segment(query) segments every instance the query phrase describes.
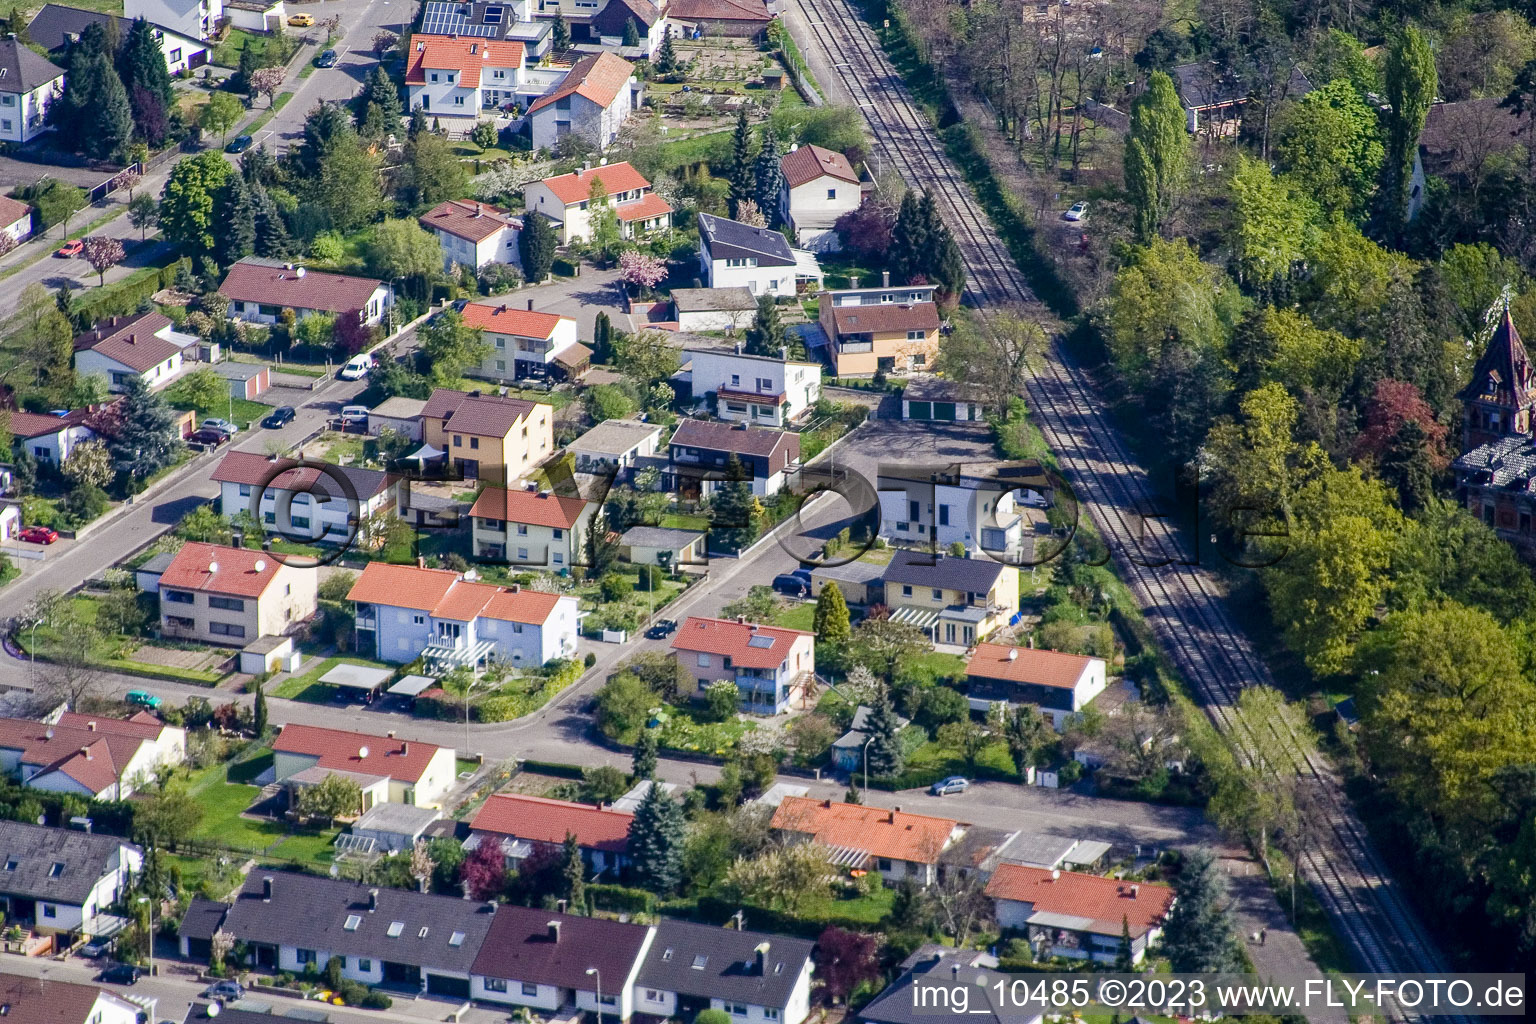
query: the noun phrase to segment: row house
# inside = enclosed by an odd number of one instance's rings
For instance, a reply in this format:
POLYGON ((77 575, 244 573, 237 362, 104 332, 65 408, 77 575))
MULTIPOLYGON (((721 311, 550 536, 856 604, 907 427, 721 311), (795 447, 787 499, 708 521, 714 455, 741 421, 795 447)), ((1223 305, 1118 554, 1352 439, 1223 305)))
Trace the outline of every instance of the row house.
POLYGON ((526 211, 539 213, 550 218, 562 245, 585 239, 590 236, 591 200, 594 182, 601 188, 617 219, 622 237, 633 238, 670 227, 672 208, 653 188, 649 180, 627 162, 616 162, 532 182, 523 188, 526 211))
POLYGON ((969 647, 1019 615, 1018 569, 992 560, 955 557, 947 554, 932 555, 925 552, 896 551, 883 576, 884 600, 893 610, 892 620, 912 625, 927 634, 934 643, 969 647))
POLYGON ((821 396, 821 364, 790 359, 783 347, 777 356, 746 354, 739 343, 732 349, 710 348, 685 348, 694 400, 711 401, 711 411, 722 420, 785 428, 808 415, 821 396))
POLYGON ((543 489, 506 489, 486 486, 478 495, 470 511, 472 527, 472 552, 477 559, 558 570, 580 564, 588 531, 598 508, 597 503, 555 494, 543 489))
POLYGON ((737 686, 741 711, 772 716, 812 705, 816 691, 814 633, 735 620, 690 616, 678 629, 670 645, 678 664, 697 679, 697 695, 701 697, 710 685, 724 680, 737 686))
POLYGON ((183 728, 170 726, 144 711, 124 720, 65 712, 42 721, 11 718, 0 719, 0 770, 27 788, 83 796, 90 799, 123 799, 152 782, 162 770, 184 762, 186 737, 183 728))
POLYGON ((516 309, 507 304, 469 303, 462 310, 464 326, 480 331, 490 349, 475 372, 477 376, 510 383, 522 380, 572 379, 579 376, 590 364, 591 350, 577 341, 577 322, 571 317, 531 310, 531 298, 526 309, 516 309))
POLYGON ((5 871, 0 872, 0 907, 8 923, 24 924, 40 933, 76 936, 93 930, 99 916, 104 915, 128 893, 132 881, 142 869, 143 849, 118 837, 87 833, 75 829, 51 828, 8 820, 0 822, 0 853, 4 858, 5 871))

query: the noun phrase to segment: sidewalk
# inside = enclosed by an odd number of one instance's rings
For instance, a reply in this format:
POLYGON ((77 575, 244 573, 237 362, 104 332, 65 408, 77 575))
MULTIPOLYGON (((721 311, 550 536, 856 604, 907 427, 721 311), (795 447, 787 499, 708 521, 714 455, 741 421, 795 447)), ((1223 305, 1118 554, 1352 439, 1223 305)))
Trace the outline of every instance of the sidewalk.
MULTIPOLYGON (((1239 939, 1259 974, 1274 976, 1320 973, 1269 884, 1261 864, 1245 856, 1224 856, 1217 862, 1227 877, 1239 939), (1251 937, 1262 932, 1265 936, 1262 944, 1251 937)), ((1316 1014, 1308 1018, 1321 1024, 1348 1024, 1348 1014, 1342 1010, 1316 1014)))

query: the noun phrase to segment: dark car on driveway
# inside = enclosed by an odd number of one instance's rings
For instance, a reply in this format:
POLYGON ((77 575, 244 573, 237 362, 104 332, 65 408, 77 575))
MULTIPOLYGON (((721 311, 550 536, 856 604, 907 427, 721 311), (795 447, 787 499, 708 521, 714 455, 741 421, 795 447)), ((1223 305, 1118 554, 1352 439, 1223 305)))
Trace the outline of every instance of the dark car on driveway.
POLYGON ((251 147, 253 143, 253 137, 246 134, 236 136, 225 147, 226 152, 232 154, 237 154, 242 153, 251 147))
POLYGON ((266 417, 262 421, 262 426, 269 429, 278 429, 293 421, 296 416, 296 410, 290 406, 280 406, 275 409, 266 417))
POLYGON ((660 619, 646 630, 645 636, 650 639, 663 639, 675 632, 678 624, 674 619, 660 619))
POLYGON ((98 977, 101 981, 114 984, 131 985, 136 984, 142 975, 139 968, 128 964, 118 963, 110 966, 103 970, 98 977))
POLYGON ((773 589, 790 596, 805 596, 811 592, 812 586, 810 571, 803 569, 797 569, 792 572, 778 575, 773 581, 773 589))
POLYGON ((222 444, 228 443, 231 439, 230 435, 214 429, 200 429, 191 433, 186 439, 188 444, 205 447, 216 447, 222 444))

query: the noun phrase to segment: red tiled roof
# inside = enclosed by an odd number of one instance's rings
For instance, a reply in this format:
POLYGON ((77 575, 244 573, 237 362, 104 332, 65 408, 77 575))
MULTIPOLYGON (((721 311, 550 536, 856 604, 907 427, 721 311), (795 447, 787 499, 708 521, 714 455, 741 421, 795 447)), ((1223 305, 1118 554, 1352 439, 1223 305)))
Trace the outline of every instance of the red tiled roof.
POLYGON ((567 834, 575 835, 581 847, 622 854, 627 847, 629 826, 634 815, 596 806, 518 794, 495 794, 489 798, 471 822, 470 830, 492 832, 526 840, 556 844, 563 843, 567 834))
POLYGON ((563 203, 568 206, 578 204, 589 199, 593 179, 600 178, 609 196, 625 192, 650 188, 652 184, 627 162, 619 162, 544 179, 542 183, 563 203))
POLYGON ((384 777, 412 783, 419 781, 433 757, 441 748, 434 744, 416 740, 404 740, 309 725, 291 723, 284 726, 273 744, 274 751, 318 757, 317 767, 334 771, 345 771, 384 777))
POLYGON ((463 580, 453 571, 370 561, 349 592, 347 600, 425 611, 437 617, 466 621, 479 617, 537 625, 546 623, 558 603, 561 595, 463 580))
POLYGON ((616 205, 614 211, 620 221, 631 222, 655 218, 667 215, 673 212, 673 208, 658 194, 650 192, 638 199, 616 205))
POLYGON ((39 773, 59 772, 89 788, 93 794, 99 794, 110 788, 145 742, 144 738, 117 731, 93 730, 62 723, 52 725, 24 719, 0 719, 0 748, 19 751, 20 762, 39 766, 39 773))
POLYGON ((573 528, 589 503, 578 497, 567 497, 545 492, 535 492, 524 489, 516 490, 488 487, 478 496, 470 512, 471 517, 502 520, 507 522, 566 529, 573 528))
POLYGON ((420 225, 430 230, 438 230, 477 243, 506 228, 520 230, 522 224, 509 214, 497 208, 477 202, 462 200, 446 200, 418 218, 420 225))
POLYGON ((611 105, 627 83, 634 70, 634 65, 611 53, 604 52, 578 62, 555 89, 536 100, 528 109, 529 114, 575 93, 604 108, 611 105))
POLYGON ((415 35, 412 39, 411 59, 405 80, 408 85, 426 85, 425 70, 452 70, 460 73, 459 85, 465 88, 479 88, 482 67, 520 68, 524 61, 524 47, 521 41, 495 40, 486 38, 415 35))
POLYGON ((439 388, 434 390, 421 413, 423 419, 447 420, 446 429, 458 432, 503 438, 520 422, 529 417, 541 403, 494 395, 473 396, 465 392, 439 388))
POLYGON ((67 710, 61 714, 55 724, 66 727, 83 729, 105 735, 118 735, 156 741, 167 727, 160 719, 146 713, 137 713, 129 719, 118 719, 105 716, 81 714, 67 710))
POLYGON ((815 635, 804 631, 715 618, 690 616, 678 630, 671 645, 672 650, 715 654, 730 657, 736 666, 748 668, 775 668, 782 664, 798 637, 815 635), (770 642, 764 647, 764 638, 770 642))
POLYGON ((771 20, 772 16, 760 0, 671 0, 667 9, 668 18, 689 21, 741 21, 766 22, 771 20))
POLYGON ((806 144, 781 157, 781 169, 787 184, 791 189, 810 182, 825 175, 856 184, 860 181, 847 158, 841 153, 810 144, 806 144))
POLYGON ((926 864, 936 863, 959 822, 954 820, 913 814, 876 807, 800 797, 785 797, 770 822, 774 829, 808 834, 824 846, 850 848, 864 851, 873 856, 926 864))
POLYGON ((931 332, 939 329, 940 322, 936 305, 930 302, 911 304, 882 304, 862 306, 833 306, 834 325, 839 334, 862 333, 886 333, 913 330, 931 332))
POLYGON ((1097 659, 1048 650, 1023 648, 989 643, 979 643, 966 666, 967 675, 982 678, 1068 689, 1074 688, 1085 670, 1097 659))
POLYGON ((155 334, 171 327, 171 321, 161 313, 153 311, 129 317, 114 317, 100 323, 92 330, 75 338, 73 345, 76 352, 88 349, 99 353, 141 374, 163 363, 181 351, 179 347, 155 334))
POLYGON ((550 339, 561 322, 571 319, 554 314, 510 307, 506 302, 496 305, 469 302, 462 311, 463 322, 468 327, 508 335, 539 339, 550 339))
POLYGON ((108 408, 113 402, 71 410, 65 416, 58 416, 48 413, 31 413, 19 411, 12 411, 10 427, 13 436, 20 439, 27 439, 55 434, 70 427, 82 425, 93 413, 108 408))
MULTIPOLYGON (((314 465, 301 466, 284 456, 268 456, 257 452, 228 451, 210 476, 213 481, 243 484, 271 491, 293 491, 303 493, 314 491, 318 482, 330 474, 314 465)), ((360 499, 371 498, 390 483, 390 475, 379 471, 339 465, 332 470, 350 481, 360 499)))
POLYGON ((218 291, 232 301, 255 302, 273 306, 341 313, 365 309, 374 292, 384 284, 378 280, 299 269, 293 270, 248 258, 232 264, 218 291))
POLYGON ((1076 872, 1061 872, 1006 863, 997 868, 985 890, 988 896, 1028 903, 1037 911, 1088 919, 1093 922, 1090 930, 1097 934, 1119 936, 1124 922, 1133 938, 1141 936, 1166 915, 1174 900, 1172 887, 1156 883, 1132 883, 1076 872))
POLYGON ((458 573, 451 570, 421 568, 416 566, 370 561, 354 583, 347 596, 349 601, 429 610, 437 606, 459 579, 458 573))
POLYGON ((7 228, 31 213, 31 207, 25 203, 9 197, 0 196, 0 229, 7 228))
POLYGON ((268 552, 195 542, 189 542, 182 547, 160 578, 160 587, 165 588, 195 590, 215 594, 259 598, 277 575, 281 563, 268 552))

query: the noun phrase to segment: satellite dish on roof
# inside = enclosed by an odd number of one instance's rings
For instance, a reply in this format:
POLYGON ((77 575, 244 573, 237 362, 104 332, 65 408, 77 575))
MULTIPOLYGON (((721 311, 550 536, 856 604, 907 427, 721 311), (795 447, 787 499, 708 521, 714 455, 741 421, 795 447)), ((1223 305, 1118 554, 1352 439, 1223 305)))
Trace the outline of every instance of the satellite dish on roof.
POLYGON ((218 1016, 222 1008, 219 1002, 215 1000, 208 1005, 205 1012, 208 1017, 212 1018, 218 1016))
POLYGON ((254 570, 259 573, 265 571, 267 564, 264 559, 258 559, 254 564, 254 570))
POLYGON ((210 561, 208 568, 208 572, 211 574, 217 573, 219 566, 218 561, 210 561))
POLYGON ((339 866, 333 862, 330 866, 329 873, 332 878, 335 878, 339 876, 339 866))
POLYGON ((358 756, 361 759, 365 759, 369 753, 369 749, 366 745, 359 747, 358 756))

